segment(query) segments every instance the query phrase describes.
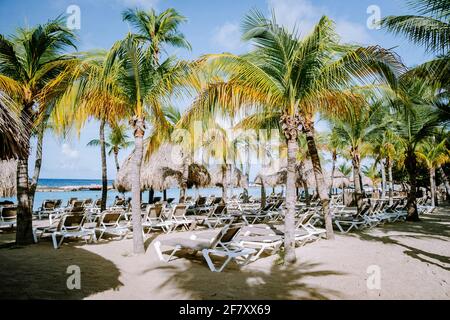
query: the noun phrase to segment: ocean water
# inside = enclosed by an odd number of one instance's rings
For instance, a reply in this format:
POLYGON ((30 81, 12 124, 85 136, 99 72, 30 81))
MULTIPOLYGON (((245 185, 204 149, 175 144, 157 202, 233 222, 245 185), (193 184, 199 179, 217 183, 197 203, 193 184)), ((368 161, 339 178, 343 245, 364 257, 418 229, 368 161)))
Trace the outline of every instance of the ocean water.
MULTIPOLYGON (((69 199, 75 197, 82 200, 90 198, 94 200, 101 198, 101 191, 71 191, 69 192, 37 192, 34 201, 34 208, 39 208, 44 200, 52 200, 61 199, 64 205, 66 204, 69 199)), ((46 187, 80 186, 91 185, 101 185, 101 180, 68 179, 40 179, 39 186, 46 187)), ((206 196, 212 196, 210 195, 221 196, 222 192, 220 188, 207 188, 203 189, 189 189, 186 195, 196 197, 197 195, 206 196)), ((111 205, 117 195, 124 196, 113 189, 108 192, 108 197, 107 204, 111 205)), ((180 191, 177 189, 169 189, 167 192, 167 198, 174 198, 178 200, 180 191)), ((249 194, 255 197, 260 197, 260 187, 251 187, 249 190, 249 194)), ((142 194, 142 201, 147 203, 149 194, 147 191, 142 194)), ((17 204, 17 200, 14 196, 13 198, 0 198, 0 201, 5 200, 10 200, 17 204)), ((243 190, 239 188, 233 190, 234 194, 239 195, 243 190)), ((163 197, 162 192, 155 192, 155 197, 163 197)), ((126 198, 131 197, 131 193, 125 193, 126 198)), ((281 192, 281 188, 277 188, 275 192, 281 192)), ((265 190, 268 194, 272 192, 272 190, 265 190)), ((109 181, 108 184, 112 185, 113 181, 109 181)))

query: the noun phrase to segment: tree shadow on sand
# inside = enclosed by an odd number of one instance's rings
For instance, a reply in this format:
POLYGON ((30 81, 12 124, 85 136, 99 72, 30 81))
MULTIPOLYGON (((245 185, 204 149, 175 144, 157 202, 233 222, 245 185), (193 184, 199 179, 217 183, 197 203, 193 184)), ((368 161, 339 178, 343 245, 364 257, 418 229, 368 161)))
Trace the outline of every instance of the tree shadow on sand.
POLYGON ((333 275, 344 275, 344 273, 326 270, 318 270, 319 264, 305 263, 299 263, 290 267, 285 267, 275 263, 265 272, 246 267, 242 269, 235 265, 228 266, 222 273, 210 272, 201 256, 189 257, 190 264, 187 269, 168 265, 155 268, 168 273, 168 279, 158 289, 163 289, 174 286, 189 294, 192 299, 213 300, 219 299, 227 300, 231 299, 246 300, 252 300, 256 299, 269 300, 309 299, 324 300, 341 298, 340 292, 324 288, 317 287, 306 282, 307 278, 332 276, 333 275))
POLYGON ((365 231, 348 234, 348 236, 353 236, 365 241, 376 241, 385 244, 397 245, 405 249, 403 254, 427 264, 434 265, 445 270, 450 271, 450 257, 427 251, 401 242, 410 238, 425 240, 430 239, 448 242, 450 238, 450 208, 440 208, 438 212, 432 214, 421 216, 421 222, 400 222, 379 227, 377 230, 383 234, 377 235, 370 231, 365 231), (387 235, 393 232, 397 234, 387 235))
POLYGON ((83 249, 68 245, 56 251, 46 242, 26 247, 16 247, 3 245, 0 249, 0 259, 1 263, 0 274, 0 299, 81 299, 97 293, 112 289, 118 289, 122 284, 119 280, 120 272, 112 262, 98 255, 83 249), (68 266, 79 266, 81 273, 81 289, 69 290, 67 286, 67 280, 73 273, 67 273, 68 266))

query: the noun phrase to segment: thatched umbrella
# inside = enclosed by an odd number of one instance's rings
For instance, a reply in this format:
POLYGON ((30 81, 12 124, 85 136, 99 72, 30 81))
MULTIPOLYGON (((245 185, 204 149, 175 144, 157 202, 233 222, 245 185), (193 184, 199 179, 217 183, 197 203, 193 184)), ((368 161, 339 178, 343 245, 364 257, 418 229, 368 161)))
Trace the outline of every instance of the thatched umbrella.
MULTIPOLYGON (((163 191, 171 188, 180 186, 183 181, 183 162, 189 160, 183 156, 182 149, 175 145, 167 144, 163 144, 148 160, 143 163, 141 171, 141 190, 152 189, 156 191, 163 191)), ((211 179, 207 169, 204 166, 193 163, 188 164, 188 171, 187 184, 188 188, 196 187, 199 188, 208 186, 211 179)), ((131 161, 133 153, 125 161, 119 171, 115 182, 115 186, 119 192, 123 192, 131 190, 131 161)))
MULTIPOLYGON (((231 175, 231 170, 233 173, 229 180, 229 186, 235 188, 248 188, 248 178, 237 168, 235 166, 232 170, 228 169, 228 174, 231 175)), ((216 166, 212 166, 209 171, 211 178, 210 185, 217 187, 223 187, 225 178, 225 173, 226 167, 224 166, 218 165, 216 166)))
POLYGON ((20 156, 27 156, 28 151, 26 147, 27 136, 28 136, 31 125, 24 126, 16 113, 12 111, 1 102, 5 100, 5 97, 0 92, 0 160, 16 159, 20 156))
POLYGON ((16 192, 16 179, 17 165, 17 161, 11 160, 5 161, 3 159, 0 163, 0 197, 11 197, 15 196, 16 192))

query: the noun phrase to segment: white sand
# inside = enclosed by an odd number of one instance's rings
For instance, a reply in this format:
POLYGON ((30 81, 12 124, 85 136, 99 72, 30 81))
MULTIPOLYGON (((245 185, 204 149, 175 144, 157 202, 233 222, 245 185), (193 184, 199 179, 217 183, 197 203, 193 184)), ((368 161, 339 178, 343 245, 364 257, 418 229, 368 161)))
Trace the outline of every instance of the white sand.
MULTIPOLYGON (((287 269, 277 265, 278 256, 263 258, 241 269, 234 265, 219 274, 210 272, 200 255, 194 258, 185 254, 168 264, 158 262, 149 238, 147 253, 142 256, 132 256, 132 240, 114 241, 105 241, 95 245, 81 245, 75 242, 65 245, 59 250, 54 250, 49 241, 44 240, 38 245, 17 249, 0 248, 0 298, 6 298, 135 299, 434 299, 450 299, 450 207, 426 217, 419 223, 395 223, 364 232, 347 235, 338 235, 335 241, 322 240, 297 249, 298 263, 287 269), (66 286, 66 270, 69 265, 78 265, 81 269, 82 289, 70 291, 66 286), (367 286, 368 266, 379 266, 381 274, 380 290, 369 290, 367 286)), ((13 238, 12 234, 0 234, 0 243, 13 238)))

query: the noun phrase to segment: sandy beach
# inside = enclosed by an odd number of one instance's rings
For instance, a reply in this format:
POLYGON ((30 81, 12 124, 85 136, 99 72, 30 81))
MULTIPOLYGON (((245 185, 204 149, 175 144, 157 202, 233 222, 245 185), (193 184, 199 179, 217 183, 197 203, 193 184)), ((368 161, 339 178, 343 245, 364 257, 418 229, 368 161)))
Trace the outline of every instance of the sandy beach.
POLYGON ((146 241, 147 251, 144 256, 132 256, 132 239, 120 241, 103 241, 97 244, 86 245, 75 242, 66 243, 59 251, 53 249, 49 240, 44 240, 37 245, 24 248, 11 247, 8 243, 14 238, 14 234, 5 231, 0 234, 0 262, 0 299, 10 298, 29 299, 112 299, 450 299, 450 208, 446 207, 424 217, 421 223, 395 223, 364 231, 347 235, 338 234, 335 241, 322 240, 297 249, 298 263, 290 268, 285 268, 278 264, 279 259, 277 255, 263 258, 241 269, 233 265, 220 274, 210 272, 201 256, 194 257, 180 254, 179 258, 167 264, 158 261, 151 242, 160 237, 189 236, 189 234, 155 235, 146 241), (81 268, 81 290, 67 290, 67 266, 76 265, 81 268), (371 266, 378 266, 381 275, 380 290, 367 288, 367 282, 371 266))

